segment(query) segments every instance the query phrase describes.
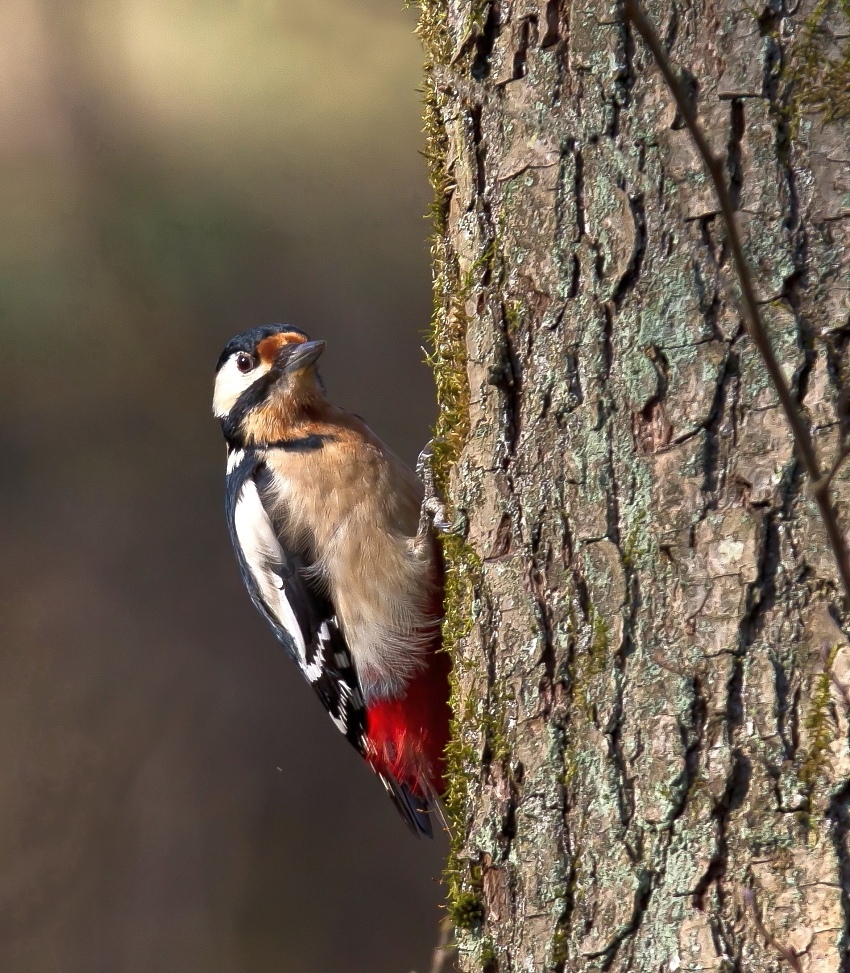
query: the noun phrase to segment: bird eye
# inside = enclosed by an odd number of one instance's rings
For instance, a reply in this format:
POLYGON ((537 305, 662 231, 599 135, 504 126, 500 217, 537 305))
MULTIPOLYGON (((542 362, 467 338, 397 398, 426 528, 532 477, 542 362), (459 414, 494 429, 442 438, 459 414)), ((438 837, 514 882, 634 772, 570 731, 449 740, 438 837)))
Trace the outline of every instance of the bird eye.
POLYGON ((236 356, 236 365, 239 371, 243 373, 249 372, 254 366, 254 360, 247 354, 241 353, 236 356))

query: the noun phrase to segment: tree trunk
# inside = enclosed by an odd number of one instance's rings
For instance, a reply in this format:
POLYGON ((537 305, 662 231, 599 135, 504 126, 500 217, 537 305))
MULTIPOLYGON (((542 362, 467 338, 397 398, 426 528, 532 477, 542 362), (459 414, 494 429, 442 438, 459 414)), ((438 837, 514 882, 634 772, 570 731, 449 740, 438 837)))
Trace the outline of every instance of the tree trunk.
MULTIPOLYGON (((424 0, 421 28, 427 51, 426 113, 436 204, 435 369, 441 403, 438 465, 467 537, 450 540, 446 637, 456 662, 449 804, 454 833, 448 881, 464 971, 850 971, 850 752, 848 746, 850 655, 836 571, 777 401, 737 311, 736 285, 713 192, 661 76, 641 40, 627 30, 615 0, 424 0)), ((741 228, 776 351, 813 426, 825 464, 848 429, 847 384, 850 373, 850 150, 847 0, 748 5, 739 0, 651 0, 646 6, 675 63, 684 69, 715 151, 725 152, 741 228)), ((843 523, 850 507, 850 469, 835 481, 843 523)))

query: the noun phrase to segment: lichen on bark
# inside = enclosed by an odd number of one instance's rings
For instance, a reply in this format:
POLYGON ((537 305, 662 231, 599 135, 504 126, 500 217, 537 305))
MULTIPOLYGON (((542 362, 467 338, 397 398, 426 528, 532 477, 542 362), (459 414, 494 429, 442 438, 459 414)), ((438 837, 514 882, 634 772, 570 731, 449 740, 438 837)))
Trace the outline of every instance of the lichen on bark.
MULTIPOLYGON (((660 74, 612 0, 423 0, 421 30, 426 46, 426 128, 436 201, 434 359, 440 403, 438 473, 467 536, 449 541, 446 640, 455 664, 449 804, 454 832, 448 889, 465 969, 495 971, 782 970, 790 949, 806 971, 850 970, 850 761, 847 708, 850 654, 835 568, 776 399, 736 311, 734 281, 714 198, 660 74)), ((850 343, 850 121, 801 96, 794 46, 827 6, 820 0, 764 4, 657 0, 647 5, 675 61, 685 69, 714 149, 725 154, 739 220, 772 339, 827 464, 848 429, 847 387, 850 343)), ((829 4, 831 36, 847 37, 846 9, 829 4)), ((850 472, 835 481, 842 523, 850 506, 850 472)))

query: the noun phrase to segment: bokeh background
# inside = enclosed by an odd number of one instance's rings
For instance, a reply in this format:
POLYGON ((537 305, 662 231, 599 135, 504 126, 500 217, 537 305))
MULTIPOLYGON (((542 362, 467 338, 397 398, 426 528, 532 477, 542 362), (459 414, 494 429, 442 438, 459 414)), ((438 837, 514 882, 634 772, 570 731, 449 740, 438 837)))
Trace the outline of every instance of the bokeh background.
POLYGON ((360 973, 424 971, 437 936, 445 840, 418 842, 409 834, 375 779, 343 741, 249 604, 229 549, 222 513, 223 446, 209 406, 214 362, 230 335, 260 323, 286 321, 329 341, 322 372, 334 399, 360 414, 411 463, 425 440, 436 408, 421 349, 430 306, 425 213, 428 197, 417 89, 422 61, 413 12, 393 0, 5 0, 0 7, 0 644, 0 968, 6 973, 360 973))

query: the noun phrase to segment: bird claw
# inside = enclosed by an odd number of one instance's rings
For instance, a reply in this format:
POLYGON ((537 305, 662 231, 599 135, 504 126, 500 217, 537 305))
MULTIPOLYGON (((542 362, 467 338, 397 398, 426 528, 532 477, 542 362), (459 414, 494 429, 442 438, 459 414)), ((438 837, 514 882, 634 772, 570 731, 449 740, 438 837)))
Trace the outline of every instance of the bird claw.
POLYGON ((441 533, 452 533, 453 525, 448 520, 443 502, 437 496, 433 495, 424 499, 422 506, 422 512, 420 522, 420 528, 424 518, 425 524, 430 524, 433 528, 441 533))
POLYGON ((434 447, 438 444, 446 442, 442 437, 433 437, 419 454, 416 464, 416 474, 425 486, 426 496, 435 495, 434 476, 432 464, 434 447))
POLYGON ((424 488, 424 497, 421 507, 419 529, 419 533, 422 537, 432 528, 441 533, 454 533, 454 526, 447 518, 444 501, 440 496, 436 486, 432 462, 434 445, 442 440, 432 439, 419 455, 416 465, 416 472, 424 488))

